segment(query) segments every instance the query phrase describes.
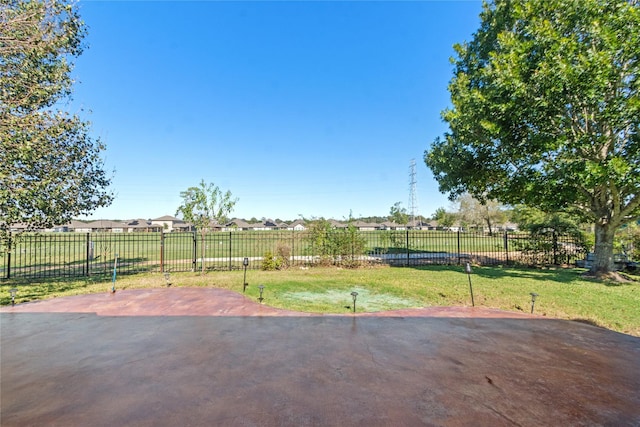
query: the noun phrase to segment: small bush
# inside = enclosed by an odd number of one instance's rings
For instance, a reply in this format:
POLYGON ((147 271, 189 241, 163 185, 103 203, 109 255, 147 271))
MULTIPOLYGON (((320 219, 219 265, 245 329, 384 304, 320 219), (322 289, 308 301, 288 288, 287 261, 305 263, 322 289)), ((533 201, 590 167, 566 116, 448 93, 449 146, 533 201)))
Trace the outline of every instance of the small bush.
POLYGON ((276 259, 282 263, 278 269, 288 268, 290 266, 291 248, 283 242, 278 242, 276 250, 277 256, 276 254, 276 259))
POLYGON ((262 261, 262 267, 261 265, 262 270, 267 271, 271 271, 276 270, 278 269, 276 257, 275 258, 271 251, 267 251, 264 255, 262 261))
POLYGON ((263 257, 261 270, 268 271, 280 270, 288 267, 289 263, 289 258, 282 255, 281 254, 275 255, 270 251, 266 251, 263 257))

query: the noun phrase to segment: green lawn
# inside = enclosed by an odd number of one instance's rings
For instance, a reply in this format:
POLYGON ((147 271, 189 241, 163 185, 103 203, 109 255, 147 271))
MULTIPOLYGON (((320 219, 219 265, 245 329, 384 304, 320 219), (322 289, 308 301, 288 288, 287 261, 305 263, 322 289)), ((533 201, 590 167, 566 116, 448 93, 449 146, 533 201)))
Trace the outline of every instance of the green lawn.
MULTIPOLYGON (((249 298, 257 299, 259 283, 264 285, 265 304, 286 309, 311 312, 336 313, 347 312, 352 302, 350 293, 355 290, 359 293, 357 301, 358 311, 375 311, 428 306, 470 306, 469 283, 463 268, 452 266, 431 266, 418 268, 381 267, 353 269, 319 268, 293 268, 283 271, 247 271, 248 286, 246 294, 249 298)), ((471 276, 476 306, 495 308, 513 311, 531 312, 531 292, 539 293, 534 313, 544 316, 585 322, 640 337, 640 276, 630 277, 636 281, 625 283, 605 283, 583 278, 579 269, 528 269, 475 267, 471 276)), ((59 296, 109 291, 112 285, 111 276, 106 274, 101 278, 36 282, 9 281, 0 283, 0 304, 10 304, 9 289, 14 286, 19 289, 16 303, 59 296)), ((171 273, 172 286, 204 286, 224 288, 242 292, 243 271, 221 271, 201 275, 197 273, 171 273)), ((158 287, 165 286, 165 279, 159 272, 133 275, 119 276, 116 283, 116 289, 158 287)))

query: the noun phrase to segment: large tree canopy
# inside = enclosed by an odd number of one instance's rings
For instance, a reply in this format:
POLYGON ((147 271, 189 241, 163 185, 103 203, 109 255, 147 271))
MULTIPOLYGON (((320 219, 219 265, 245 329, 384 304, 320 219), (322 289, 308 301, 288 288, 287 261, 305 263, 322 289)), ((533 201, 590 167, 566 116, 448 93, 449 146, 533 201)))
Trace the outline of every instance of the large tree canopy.
POLYGON ((542 1, 498 0, 484 5, 480 25, 471 42, 455 46, 456 52, 454 76, 449 87, 453 107, 442 112, 450 130, 425 152, 425 161, 436 177, 441 191, 449 193, 452 199, 466 191, 481 200, 494 199, 506 204, 526 204, 551 212, 564 210, 596 224, 595 272, 607 273, 612 267, 612 247, 615 228, 640 216, 640 103, 638 73, 640 66, 640 7, 636 1, 612 0, 548 0, 542 1))
POLYGON ((113 197, 106 189, 111 180, 106 176, 100 154, 105 146, 89 136, 89 124, 76 115, 61 110, 69 98, 73 83, 71 76, 72 60, 81 54, 85 28, 74 6, 64 1, 54 0, 5 0, 0 3, 0 237, 4 237, 13 224, 21 223, 31 229, 47 227, 66 222, 75 216, 88 213, 98 207, 108 205, 113 197))

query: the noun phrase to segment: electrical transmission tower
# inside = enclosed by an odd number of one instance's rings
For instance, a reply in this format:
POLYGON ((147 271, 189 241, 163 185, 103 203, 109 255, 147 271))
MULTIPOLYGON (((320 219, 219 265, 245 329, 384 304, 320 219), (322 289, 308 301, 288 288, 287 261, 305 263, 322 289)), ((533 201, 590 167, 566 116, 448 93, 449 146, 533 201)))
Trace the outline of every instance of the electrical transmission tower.
POLYGON ((411 226, 415 227, 415 220, 417 208, 417 201, 416 186, 417 182, 416 180, 415 159, 412 159, 410 165, 410 190, 409 209, 411 218, 410 222, 411 226))

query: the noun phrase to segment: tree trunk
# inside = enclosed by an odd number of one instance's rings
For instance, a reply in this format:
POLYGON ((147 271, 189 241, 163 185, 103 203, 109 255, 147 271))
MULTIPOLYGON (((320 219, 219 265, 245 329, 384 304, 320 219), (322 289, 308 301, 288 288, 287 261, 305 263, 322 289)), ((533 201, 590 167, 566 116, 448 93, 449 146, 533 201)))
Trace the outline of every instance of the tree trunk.
POLYGON ((613 243, 615 232, 615 227, 611 226, 611 224, 601 224, 595 223, 595 258, 590 270, 590 273, 597 275, 605 275, 613 271, 614 267, 613 256, 613 243))
POLYGON ((490 218, 488 217, 485 219, 488 226, 489 234, 489 236, 493 236, 492 229, 492 223, 490 218))

